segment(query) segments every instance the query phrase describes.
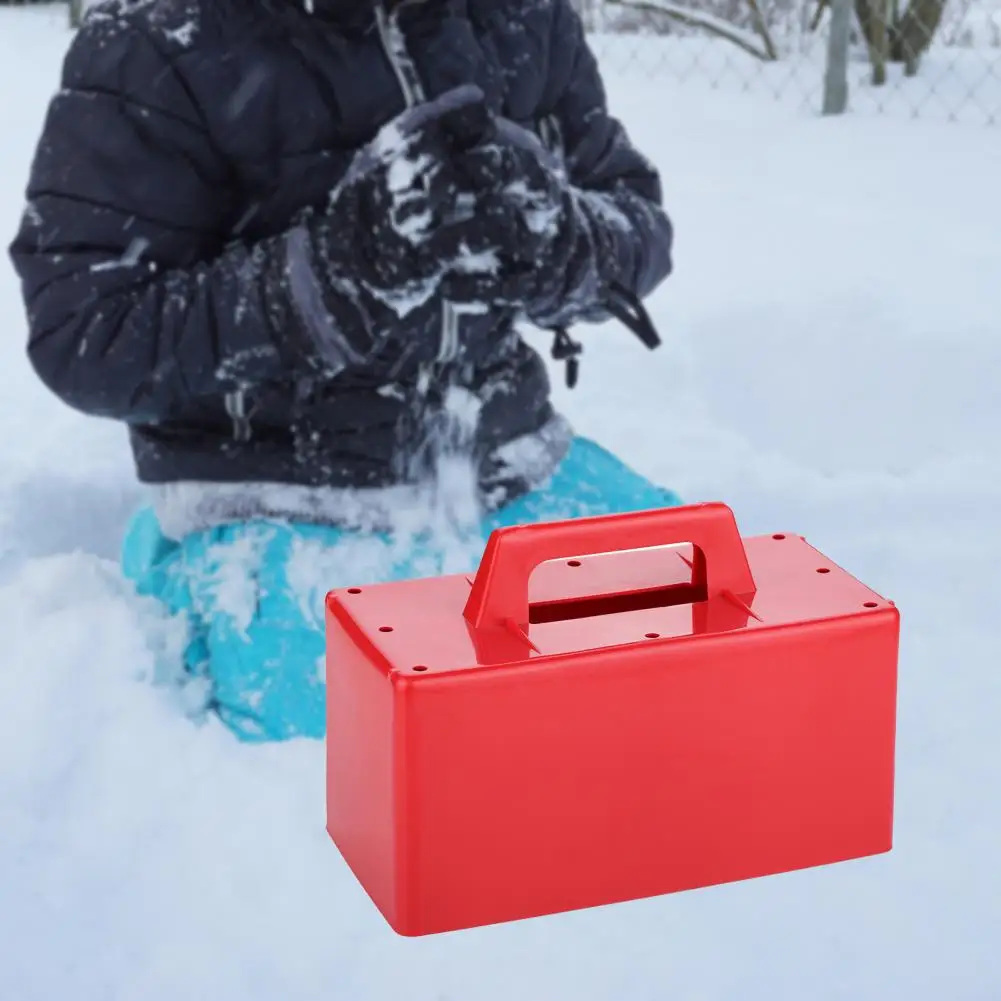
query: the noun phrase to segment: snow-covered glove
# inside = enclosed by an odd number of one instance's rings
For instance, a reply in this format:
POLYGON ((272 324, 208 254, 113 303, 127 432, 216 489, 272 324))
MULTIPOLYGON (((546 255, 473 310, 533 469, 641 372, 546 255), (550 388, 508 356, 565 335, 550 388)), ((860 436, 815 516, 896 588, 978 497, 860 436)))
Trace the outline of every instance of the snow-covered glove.
MULTIPOLYGON (((297 346, 329 375, 370 363, 393 338, 437 337, 427 306, 439 290, 443 277, 477 265, 494 245, 485 229, 470 225, 476 192, 453 167, 454 135, 466 131, 466 119, 483 120, 483 93, 475 86, 463 86, 407 111, 383 127, 373 141, 358 151, 332 195, 326 212, 313 215, 291 229, 284 239, 284 253, 274 277, 295 318, 291 325, 302 335, 297 346)), ((400 351, 414 347, 401 342, 400 351)))
POLYGON ((651 349, 661 342, 639 299, 629 291, 630 277, 625 270, 633 256, 628 245, 633 238, 630 221, 610 194, 580 190, 571 183, 562 164, 533 133, 499 117, 482 137, 459 157, 458 168, 468 186, 479 191, 476 219, 497 244, 497 265, 492 271, 463 278, 465 295, 470 281, 477 283, 481 300, 520 310, 533 324, 556 331, 553 356, 568 361, 568 382, 576 381, 576 357, 582 348, 570 339, 565 328, 580 320, 598 320, 613 316, 622 321, 651 349))
POLYGON ((491 234, 496 248, 497 262, 493 270, 479 277, 478 293, 485 299, 501 305, 521 306, 530 318, 548 312, 552 304, 562 298, 563 276, 573 262, 578 272, 587 260, 573 261, 574 255, 585 255, 591 250, 582 243, 573 191, 557 158, 530 132, 502 118, 493 119, 481 138, 459 155, 457 166, 467 184, 479 193, 476 218, 482 230, 491 234))

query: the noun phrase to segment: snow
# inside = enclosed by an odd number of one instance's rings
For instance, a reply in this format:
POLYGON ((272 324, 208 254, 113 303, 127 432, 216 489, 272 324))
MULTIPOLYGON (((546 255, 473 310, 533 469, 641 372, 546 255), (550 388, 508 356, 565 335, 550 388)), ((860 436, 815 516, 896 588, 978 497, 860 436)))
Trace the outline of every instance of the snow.
MULTIPOLYGON (((8 334, 0 343, 0 634, 6 639, 0 681, 0 997, 8 1001, 330 1001, 671 1000, 680 1001, 995 1001, 1001 994, 1001 869, 996 858, 1001 826, 1001 655, 996 612, 1001 558, 1001 340, 998 336, 1001 263, 1001 142, 996 130, 865 115, 823 121, 787 105, 689 83, 686 87, 613 62, 609 94, 635 137, 659 162, 677 229, 677 273, 650 302, 666 346, 650 355, 619 327, 578 332, 587 345, 578 389, 569 394, 554 369, 557 398, 580 428, 690 499, 722 499, 734 507, 744 533, 796 531, 899 605, 903 614, 895 849, 878 858, 692 893, 429 939, 399 940, 382 922, 324 834, 322 745, 238 746, 216 725, 193 726, 153 678, 154 648, 176 650, 179 635, 128 592, 114 561, 122 525, 139 496, 121 429, 79 417, 52 399, 26 366, 22 307, 10 268, 0 269, 0 312, 8 334)), ((0 10, 0 93, 17 97, 0 104, 0 230, 14 233, 29 160, 66 40, 63 10, 0 10)))

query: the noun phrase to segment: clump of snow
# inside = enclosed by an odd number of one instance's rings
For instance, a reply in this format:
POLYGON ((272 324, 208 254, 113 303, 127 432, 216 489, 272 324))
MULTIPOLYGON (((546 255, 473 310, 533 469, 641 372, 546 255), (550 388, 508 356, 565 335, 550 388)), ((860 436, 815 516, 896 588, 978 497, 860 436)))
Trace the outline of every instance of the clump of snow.
POLYGON ((119 21, 143 10, 148 10, 155 7, 160 0, 96 0, 92 0, 86 4, 87 17, 91 22, 119 21))
POLYGON ((199 26, 196 21, 191 20, 186 22, 178 27, 169 30, 165 32, 167 38, 181 48, 188 48, 192 46, 197 36, 199 26))
POLYGON ((81 0, 84 24, 100 25, 105 28, 123 25, 133 19, 134 15, 141 14, 147 25, 173 46, 182 50, 190 48, 197 39, 200 28, 200 0, 81 0))

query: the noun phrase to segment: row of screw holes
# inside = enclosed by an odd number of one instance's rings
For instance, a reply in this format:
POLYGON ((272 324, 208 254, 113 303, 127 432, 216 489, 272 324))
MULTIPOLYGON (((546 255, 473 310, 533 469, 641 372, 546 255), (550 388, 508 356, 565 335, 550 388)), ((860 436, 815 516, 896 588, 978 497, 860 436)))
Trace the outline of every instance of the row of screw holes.
MULTIPOLYGON (((424 665, 414 665, 411 670, 418 672, 426 672, 429 668, 424 665)), ((353 587, 347 589, 347 593, 354 595, 363 593, 361 588, 353 587)), ((385 633, 389 633, 394 631, 393 626, 381 626, 378 631, 385 633)))
MULTIPOLYGON (((570 560, 566 564, 571 567, 581 567, 581 561, 577 560, 570 560)), ((829 568, 823 567, 816 570, 817 574, 828 574, 832 571, 829 568)), ((863 602, 864 607, 869 608, 874 608, 878 607, 878 602, 863 602)), ((785 534, 776 534, 771 537, 779 541, 787 539, 785 534)), ((648 633, 645 638, 659 638, 659 634, 653 633, 648 633)))
MULTIPOLYGON (((570 567, 580 567, 582 564, 580 560, 569 560, 566 564, 570 567)), ((428 670, 427 666, 423 665, 416 665, 411 669, 417 672, 424 672, 428 670)), ((645 634, 645 638, 650 639, 660 638, 661 634, 654 632, 649 632, 645 634)), ((875 608, 879 606, 877 602, 868 601, 863 603, 863 607, 870 608, 875 608)), ((393 627, 389 626, 380 626, 379 631, 385 633, 393 632, 393 627)), ((358 594, 362 593, 362 588, 348 588, 348 594, 358 594)), ((816 572, 820 574, 827 574, 831 572, 829 568, 817 568, 816 572)), ((773 539, 780 541, 787 537, 783 534, 774 534, 773 539)))
MULTIPOLYGON (((863 607, 868 608, 878 608, 878 602, 868 601, 863 603, 863 607)), ((820 574, 828 574, 831 572, 829 568, 819 568, 815 571, 820 574)), ((783 540, 787 537, 783 534, 776 534, 772 536, 772 538, 779 541, 783 540)))

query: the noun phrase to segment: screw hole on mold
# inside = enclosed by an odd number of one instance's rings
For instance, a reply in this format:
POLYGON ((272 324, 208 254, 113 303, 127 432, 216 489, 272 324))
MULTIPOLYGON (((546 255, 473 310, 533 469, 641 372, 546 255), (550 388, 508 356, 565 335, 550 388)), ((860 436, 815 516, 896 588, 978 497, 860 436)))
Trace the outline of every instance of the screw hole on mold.
POLYGON ((347 593, 352 594, 358 594, 362 593, 362 589, 357 587, 347 588, 347 593))
POLYGON ((579 567, 582 565, 580 560, 567 560, 567 566, 574 567, 579 567))
POLYGON ((868 601, 863 603, 863 607, 868 608, 874 608, 878 607, 878 602, 868 601))
POLYGON ((773 534, 772 538, 775 540, 783 540, 787 537, 786 536, 785 534, 773 534))
POLYGON ((650 639, 660 638, 660 634, 656 632, 649 632, 645 634, 645 638, 650 639))
POLYGON ((428 667, 424 665, 416 665, 411 669, 416 672, 426 672, 428 669, 428 667))
POLYGON ((394 632, 393 627, 384 625, 379 627, 379 631, 385 633, 394 632))
POLYGON ((819 574, 827 574, 831 572, 829 568, 825 568, 821 567, 823 568, 817 568, 816 572, 819 574))

